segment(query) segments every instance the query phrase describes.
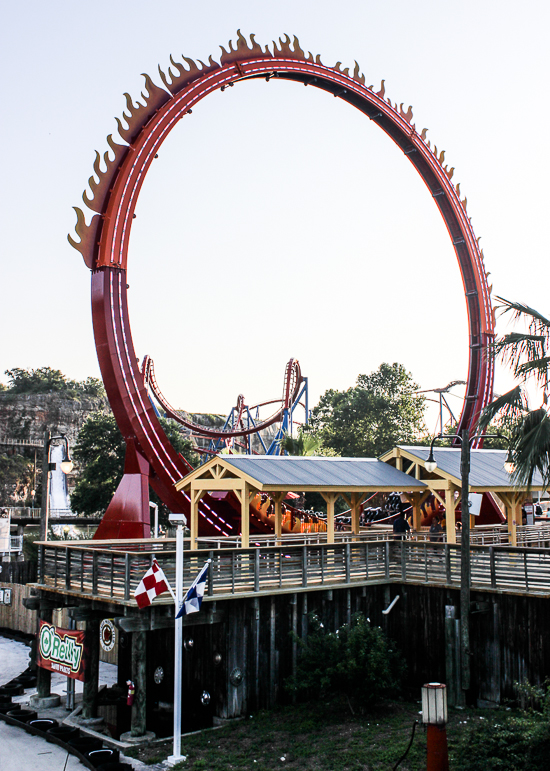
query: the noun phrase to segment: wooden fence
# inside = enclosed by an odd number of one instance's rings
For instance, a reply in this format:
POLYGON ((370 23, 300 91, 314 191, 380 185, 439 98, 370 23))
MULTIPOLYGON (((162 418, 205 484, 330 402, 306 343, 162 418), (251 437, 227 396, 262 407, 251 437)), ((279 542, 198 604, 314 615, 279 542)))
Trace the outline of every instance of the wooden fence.
POLYGON ((24 584, 34 582, 37 577, 37 563, 30 561, 17 562, 11 561, 9 562, 0 562, 0 582, 7 583, 24 584))
MULTIPOLYGON (((460 545, 410 541, 350 541, 340 543, 264 546, 246 549, 233 548, 187 551, 184 560, 184 586, 190 585, 208 558, 212 559, 206 595, 219 598, 244 594, 275 593, 311 588, 372 582, 406 582, 445 585, 458 588, 460 584, 461 560, 460 545)), ((39 546, 39 583, 62 592, 132 604, 134 591, 156 556, 171 585, 175 585, 175 543, 169 540, 154 542, 140 541, 97 544, 51 542, 39 546)), ((471 546, 472 589, 487 589, 534 594, 550 594, 550 549, 514 548, 504 546, 471 546)), ((165 602, 171 602, 169 595, 165 595, 165 602)))

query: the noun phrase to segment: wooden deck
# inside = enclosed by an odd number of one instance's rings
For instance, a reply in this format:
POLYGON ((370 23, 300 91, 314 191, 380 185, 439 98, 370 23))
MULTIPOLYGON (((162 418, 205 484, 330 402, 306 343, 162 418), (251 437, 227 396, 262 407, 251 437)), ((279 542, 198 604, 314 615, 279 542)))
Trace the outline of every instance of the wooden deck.
MULTIPOLYGON (((460 546, 420 540, 394 541, 387 538, 378 540, 343 535, 336 544, 314 543, 312 538, 300 543, 292 539, 282 545, 263 544, 247 549, 237 548, 230 542, 225 547, 186 551, 184 561, 184 588, 190 585, 208 558, 212 560, 206 597, 212 599, 334 588, 354 584, 383 583, 408 583, 460 587, 460 546)), ((175 541, 171 539, 106 542, 49 542, 39 546, 39 586, 44 589, 84 598, 135 606, 133 592, 156 556, 170 583, 175 586, 175 541)), ((550 596, 550 548, 473 545, 471 549, 472 589, 529 595, 550 596)), ((155 604, 172 603, 167 593, 156 600, 155 604)))

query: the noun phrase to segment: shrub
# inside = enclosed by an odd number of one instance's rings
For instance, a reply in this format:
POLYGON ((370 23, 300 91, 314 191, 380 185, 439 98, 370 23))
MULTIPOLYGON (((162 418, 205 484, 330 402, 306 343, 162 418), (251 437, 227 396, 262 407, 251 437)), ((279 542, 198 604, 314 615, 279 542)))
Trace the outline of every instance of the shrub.
POLYGON ((521 716, 493 717, 487 720, 472 718, 460 736, 453 754, 454 766, 462 771, 546 771, 548 767, 548 756, 550 745, 550 727, 546 720, 540 716, 527 716, 524 712, 521 716))
POLYGON ((355 615, 349 625, 344 625, 335 632, 327 631, 316 615, 310 614, 310 629, 307 642, 297 639, 300 649, 296 675, 287 681, 287 689, 301 697, 312 699, 340 693, 354 699, 360 706, 369 707, 383 697, 397 694, 404 674, 404 664, 394 645, 388 640, 380 628, 372 626, 362 613, 355 615))

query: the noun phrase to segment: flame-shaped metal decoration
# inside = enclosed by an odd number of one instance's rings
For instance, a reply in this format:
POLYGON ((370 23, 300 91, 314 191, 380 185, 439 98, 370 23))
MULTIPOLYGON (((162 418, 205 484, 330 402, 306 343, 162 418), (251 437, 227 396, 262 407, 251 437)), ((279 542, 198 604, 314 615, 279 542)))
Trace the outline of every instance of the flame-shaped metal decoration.
MULTIPOLYGON (((332 67, 323 64, 319 56, 303 50, 297 38, 285 35, 270 45, 261 46, 252 34, 248 39, 238 31, 236 40, 221 48, 219 63, 210 56, 207 64, 183 56, 180 63, 172 57, 165 73, 159 68, 162 86, 155 85, 145 74, 145 88, 137 103, 126 93, 126 109, 117 121, 121 144, 108 137, 109 151, 96 155, 88 192, 83 195, 85 205, 95 213, 87 225, 82 210, 77 207, 76 239, 69 235, 70 244, 81 253, 86 265, 92 269, 92 310, 98 356, 107 392, 120 428, 154 470, 150 482, 172 511, 180 511, 185 502, 172 486, 187 471, 165 437, 147 396, 133 346, 126 304, 126 272, 130 231, 138 196, 149 167, 172 128, 210 93, 250 79, 285 79, 316 87, 355 106, 389 135, 421 175, 443 217, 455 250, 463 281, 468 312, 470 355, 466 398, 458 429, 474 426, 480 412, 493 396, 493 364, 487 350, 494 337, 494 317, 483 257, 466 211, 466 198, 461 199, 460 186, 452 183, 455 168, 444 165, 445 152, 432 147, 425 128, 418 132, 413 121, 413 108, 389 101, 383 80, 379 90, 367 85, 356 61, 352 72, 339 61, 332 67)), ((219 523, 211 522, 210 530, 215 533, 219 523)))

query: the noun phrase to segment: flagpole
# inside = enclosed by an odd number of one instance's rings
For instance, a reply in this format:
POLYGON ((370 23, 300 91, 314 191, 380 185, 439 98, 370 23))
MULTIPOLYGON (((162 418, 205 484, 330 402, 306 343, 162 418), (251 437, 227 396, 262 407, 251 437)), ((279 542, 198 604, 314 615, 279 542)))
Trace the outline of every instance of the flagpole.
MULTIPOLYGON (((175 647, 174 668, 174 714, 173 737, 173 755, 167 759, 168 765, 173 765, 183 760, 181 753, 181 727, 182 705, 182 675, 183 653, 183 617, 175 619, 175 632, 174 643, 175 647)), ((183 572, 184 538, 183 528, 187 521, 183 514, 170 514, 169 521, 177 525, 176 536, 176 593, 175 614, 176 616, 183 602, 183 572)))

